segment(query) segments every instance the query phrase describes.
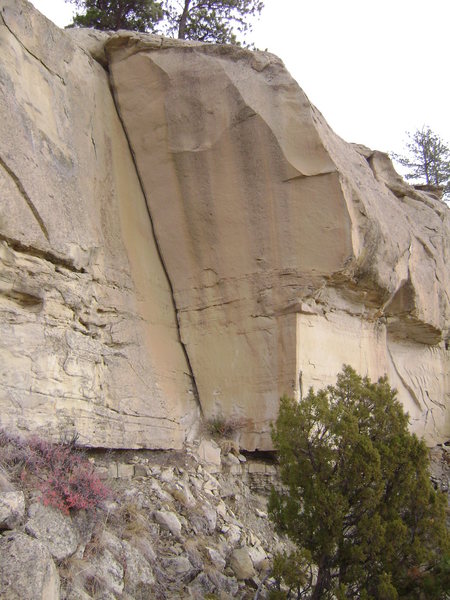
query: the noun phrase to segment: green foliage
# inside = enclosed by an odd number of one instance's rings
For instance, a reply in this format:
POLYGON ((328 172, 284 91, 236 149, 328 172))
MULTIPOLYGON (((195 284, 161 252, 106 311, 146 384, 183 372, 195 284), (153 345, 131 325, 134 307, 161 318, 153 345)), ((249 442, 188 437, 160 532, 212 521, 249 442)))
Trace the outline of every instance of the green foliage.
MULTIPOLYGON (((448 555, 448 541, 445 525, 444 497, 433 490, 428 473, 428 453, 424 443, 408 431, 408 419, 385 377, 373 384, 368 378, 361 378, 351 367, 345 366, 335 385, 314 393, 312 389, 306 398, 299 403, 287 397, 282 398, 279 415, 273 433, 273 440, 279 456, 281 478, 285 487, 283 492, 272 491, 269 506, 270 514, 279 529, 287 534, 299 548, 308 551, 317 573, 312 592, 308 597, 314 600, 358 598, 365 600, 405 598, 420 598, 426 588, 428 600, 443 597, 445 573, 442 557, 448 555)), ((305 597, 306 590, 302 587, 296 598, 305 597)))
POLYGON ((240 44, 238 38, 244 40, 251 30, 251 19, 259 15, 264 5, 261 0, 65 0, 83 11, 75 15, 72 26, 91 27, 102 30, 113 30, 124 29, 140 31, 153 31, 157 28, 165 34, 183 39, 196 40, 206 42, 240 44))
POLYGON ((140 31, 138 32, 153 31, 158 22, 163 18, 163 12, 161 3, 154 0, 66 0, 66 2, 70 2, 84 11, 75 15, 72 26, 93 28, 101 30, 117 30, 122 29, 140 31))
POLYGON ((313 577, 311 565, 311 556, 309 552, 303 548, 289 554, 283 553, 279 553, 274 556, 272 574, 273 578, 279 583, 283 582, 286 590, 277 589, 270 592, 269 596, 269 600, 285 600, 290 597, 295 592, 299 598, 308 593, 312 586, 313 577))
POLYGON ((402 165, 407 168, 409 172, 405 175, 406 179, 413 180, 444 188, 444 197, 450 198, 450 148, 443 140, 428 127, 424 127, 420 130, 417 130, 413 133, 407 133, 409 140, 406 145, 407 155, 392 154, 393 158, 402 165))
POLYGON ((181 39, 186 39, 225 44, 227 43, 238 44, 238 36, 245 40, 251 30, 251 24, 250 19, 260 15, 264 5, 261 0, 163 0, 167 23, 166 32, 181 39))

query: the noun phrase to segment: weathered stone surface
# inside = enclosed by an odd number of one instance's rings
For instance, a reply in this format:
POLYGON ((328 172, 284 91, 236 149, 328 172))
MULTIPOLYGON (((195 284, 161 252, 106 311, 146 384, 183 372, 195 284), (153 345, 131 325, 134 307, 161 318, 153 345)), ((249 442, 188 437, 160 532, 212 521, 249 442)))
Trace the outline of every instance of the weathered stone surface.
MULTIPOLYGON (((64 530, 68 520, 80 541, 74 554, 56 562, 62 578, 60 597, 69 600, 87 600, 94 597, 110 600, 120 597, 125 600, 160 597, 171 600, 194 597, 202 600, 208 592, 224 599, 242 599, 248 596, 249 586, 255 585, 256 577, 250 584, 238 580, 226 559, 235 547, 244 545, 255 569, 261 576, 270 566, 265 558, 285 549, 266 519, 255 519, 255 507, 261 506, 262 499, 255 495, 249 486, 251 473, 236 477, 224 472, 213 477, 200 465, 188 472, 179 466, 180 453, 158 452, 152 457, 151 474, 127 480, 121 479, 115 482, 115 500, 106 504, 104 513, 75 512, 70 518, 63 516, 64 523, 58 525, 58 515, 54 514, 55 526, 47 527, 53 511, 32 506, 30 512, 39 531, 39 541, 24 535, 17 542, 16 550, 36 543, 50 559, 49 547, 59 557, 64 536, 72 536, 64 530), (195 506, 191 502, 161 499, 155 484, 188 490, 187 481, 195 506), (165 522, 183 524, 175 530, 176 538, 153 521, 155 508, 165 515, 172 515, 165 522), (200 534, 194 535, 191 517, 196 512, 203 522, 200 534), (234 494, 230 493, 223 488, 233 488, 234 494), (210 514, 211 524, 206 516, 210 514), (235 528, 237 536, 232 535, 235 528)), ((188 445, 185 457, 186 463, 196 464, 198 448, 188 445)), ((95 453, 96 466, 104 466, 112 459, 109 454, 95 453)), ((120 462, 137 465, 137 455, 129 455, 120 462)), ((21 588, 14 588, 15 600, 22 597, 21 588)), ((41 569, 40 557, 30 568, 41 569)), ((2 548, 0 543, 0 573, 3 559, 2 548)), ((8 532, 0 536, 0 540, 8 537, 8 532)))
POLYGON ((182 580, 187 577, 193 571, 193 567, 188 558, 181 556, 178 557, 170 558, 163 561, 163 566, 168 578, 172 580, 182 580))
POLYGON ((46 546, 39 541, 19 532, 13 532, 0 538, 0 593, 2 600, 59 600, 59 593, 60 585, 58 572, 46 546))
POLYGON ((199 414, 197 394, 205 417, 231 419, 238 424, 234 437, 243 449, 271 449, 270 428, 283 392, 299 397, 310 387, 333 383, 344 362, 374 378, 387 373, 410 414, 413 429, 432 444, 448 436, 449 209, 431 194, 410 187, 395 172, 386 155, 343 142, 331 130, 275 56, 236 48, 184 42, 136 33, 64 32, 53 26, 24 0, 3 0, 0 16, 0 114, 0 401, 3 427, 58 437, 63 432, 78 430, 84 444, 106 447, 178 448, 189 435, 199 414))
POLYGON ((225 569, 226 563, 225 559, 222 555, 217 549, 209 547, 206 547, 206 549, 208 556, 212 563, 218 570, 222 571, 225 569))
MULTIPOLYGON (((0 401, 3 427, 59 438, 61 434, 77 430, 83 443, 94 446, 168 448, 180 447, 196 411, 189 369, 179 339, 171 291, 155 242, 144 198, 124 132, 109 89, 107 73, 63 31, 54 26, 24 0, 4 0, 0 12, 0 116, 0 401)), ((90 33, 93 43, 103 35, 90 33)))
POLYGON ((198 450, 198 454, 201 460, 211 465, 217 467, 220 471, 221 461, 221 449, 215 441, 211 440, 202 440, 199 446, 198 450))
POLYGON ((31 505, 28 511, 29 518, 25 527, 27 533, 45 544, 54 558, 59 561, 71 556, 76 551, 78 543, 78 538, 70 517, 64 514, 59 510, 49 506, 45 506, 40 503, 36 503, 31 505))
POLYGON ((256 545, 248 548, 248 552, 252 562, 255 568, 259 570, 266 564, 267 558, 266 552, 264 550, 260 545, 256 545))
POLYGON ((94 557, 92 561, 92 573, 98 582, 98 584, 115 594, 120 595, 124 589, 124 570, 121 563, 109 549, 103 549, 101 553, 94 557))
POLYGON ((254 576, 255 572, 248 548, 244 546, 245 547, 239 548, 234 550, 230 556, 229 562, 232 569, 237 579, 242 580, 248 579, 254 576))
POLYGON ((0 492, 10 492, 15 491, 15 487, 14 486, 10 481, 6 472, 0 466, 0 492))
POLYGON ((4 492, 0 492, 0 530, 5 529, 14 529, 21 521, 25 512, 25 500, 23 492, 19 491, 8 491, 4 492))
POLYGON ((143 594, 149 591, 149 586, 152 586, 155 582, 155 580, 151 566, 139 551, 127 541, 122 542, 124 560, 126 565, 125 576, 125 591, 131 594, 138 593, 143 594))
POLYGON ((299 396, 310 387, 333 383, 344 362, 375 379, 386 372, 410 414, 413 428, 430 441, 443 439, 448 431, 445 419, 448 398, 446 337, 448 333, 448 270, 449 210, 443 203, 408 186, 395 172, 387 157, 363 147, 348 145, 334 134, 275 56, 201 44, 187 45, 136 34, 122 33, 109 37, 106 47, 118 107, 133 150, 173 290, 182 334, 206 417, 245 418, 254 421, 236 433, 245 449, 270 448, 269 424, 277 412, 278 398, 283 392, 299 396))
POLYGON ((176 514, 170 511, 155 511, 154 516, 156 522, 160 524, 164 528, 169 530, 175 537, 179 537, 181 533, 182 526, 176 514))

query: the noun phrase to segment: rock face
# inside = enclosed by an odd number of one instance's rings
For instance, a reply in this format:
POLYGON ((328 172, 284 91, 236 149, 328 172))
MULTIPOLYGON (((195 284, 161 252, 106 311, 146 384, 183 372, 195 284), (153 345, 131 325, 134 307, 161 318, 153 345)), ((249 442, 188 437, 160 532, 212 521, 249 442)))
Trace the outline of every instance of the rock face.
POLYGON ((153 237, 152 228, 134 163, 110 91, 105 70, 67 36, 24 1, 6 0, 0 10, 0 112, 2 116, 0 127, 0 386, 1 426, 11 429, 39 431, 56 438, 65 432, 78 431, 82 442, 94 446, 168 448, 181 447, 190 421, 197 415, 189 368, 179 338, 171 291, 153 237))
POLYGON ((448 250, 448 211, 443 204, 412 189, 395 174, 387 156, 351 146, 336 137, 275 56, 210 45, 181 45, 122 33, 105 43, 117 102, 134 154, 155 226, 155 233, 172 283, 182 336, 191 362, 204 413, 208 417, 253 418, 253 426, 240 437, 245 448, 269 447, 268 426, 277 413, 277 398, 283 393, 300 395, 310 387, 332 383, 344 362, 375 378, 387 373, 399 392, 417 431, 429 437, 445 435, 446 353, 443 340, 448 332, 448 269, 445 261, 448 250))
POLYGON ((5 0, 0 15, 2 50, 0 89, 1 131, 0 140, 1 230, 0 323, 0 396, 3 426, 57 434, 77 429, 85 443, 93 446, 179 448, 201 410, 207 419, 222 418, 236 422, 241 448, 270 449, 269 425, 277 413, 279 395, 286 393, 301 397, 309 387, 333 383, 344 362, 375 379, 386 372, 411 416, 412 427, 432 444, 448 436, 448 281, 449 209, 432 195, 411 188, 395 173, 387 156, 340 140, 274 56, 235 48, 189 43, 124 32, 112 35, 88 32, 61 32, 23 0, 5 0))

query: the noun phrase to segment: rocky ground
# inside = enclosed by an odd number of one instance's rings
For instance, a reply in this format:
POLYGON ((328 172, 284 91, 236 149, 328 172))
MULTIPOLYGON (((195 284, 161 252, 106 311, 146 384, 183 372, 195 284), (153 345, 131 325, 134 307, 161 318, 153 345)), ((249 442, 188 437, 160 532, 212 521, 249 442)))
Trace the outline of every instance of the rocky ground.
POLYGON ((222 449, 214 442, 205 440, 199 446, 187 448, 185 452, 141 452, 95 453, 89 457, 112 490, 112 496, 97 511, 79 511, 69 515, 41 503, 37 492, 24 492, 10 482, 5 471, 0 480, 0 586, 2 599, 29 600, 148 599, 202 598, 219 599, 267 597, 267 577, 274 552, 287 546, 274 531, 267 516, 267 496, 271 485, 276 482, 276 470, 269 460, 250 455, 244 456, 229 442, 222 443, 222 449))
MULTIPOLYGON (((204 440, 199 444, 187 447, 184 452, 154 451, 91 452, 87 457, 110 490, 110 496, 95 510, 62 511, 43 504, 42 492, 21 484, 21 478, 5 465, 14 463, 9 453, 9 463, 0 452, 0 597, 4 600, 131 600, 192 598, 215 600, 267 598, 271 584, 270 571, 274 553, 288 549, 289 543, 275 533, 267 514, 267 498, 272 485, 279 485, 272 454, 241 453, 231 440, 204 440)), ((435 486, 448 492, 450 454, 446 445, 431 450, 431 476, 435 486)))

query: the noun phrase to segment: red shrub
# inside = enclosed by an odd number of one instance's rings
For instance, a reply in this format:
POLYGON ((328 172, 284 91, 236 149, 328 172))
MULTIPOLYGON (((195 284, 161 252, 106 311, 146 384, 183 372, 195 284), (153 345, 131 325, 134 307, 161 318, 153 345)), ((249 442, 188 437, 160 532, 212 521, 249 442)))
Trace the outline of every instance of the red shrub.
POLYGON ((36 437, 25 440, 12 437, 2 432, 0 438, 1 455, 3 462, 10 466, 21 467, 20 479, 31 487, 37 487, 42 493, 42 499, 43 503, 57 508, 66 513, 71 509, 93 509, 109 496, 109 490, 101 481, 94 468, 81 450, 75 446, 76 437, 72 441, 54 444, 36 437))

